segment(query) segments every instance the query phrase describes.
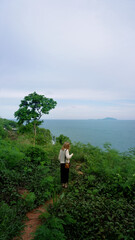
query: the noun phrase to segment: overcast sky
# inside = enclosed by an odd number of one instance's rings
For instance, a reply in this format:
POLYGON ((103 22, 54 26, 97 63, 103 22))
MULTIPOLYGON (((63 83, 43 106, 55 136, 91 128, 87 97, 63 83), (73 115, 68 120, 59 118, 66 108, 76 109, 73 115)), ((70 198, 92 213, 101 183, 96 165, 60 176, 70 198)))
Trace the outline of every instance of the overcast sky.
POLYGON ((128 119, 135 120, 135 0, 18 0, 0 0, 0 117, 5 118, 13 118, 14 114, 23 98, 34 91, 49 98, 53 98, 57 103, 56 108, 50 111, 49 115, 44 115, 43 119, 93 119, 109 117, 126 120, 128 119))

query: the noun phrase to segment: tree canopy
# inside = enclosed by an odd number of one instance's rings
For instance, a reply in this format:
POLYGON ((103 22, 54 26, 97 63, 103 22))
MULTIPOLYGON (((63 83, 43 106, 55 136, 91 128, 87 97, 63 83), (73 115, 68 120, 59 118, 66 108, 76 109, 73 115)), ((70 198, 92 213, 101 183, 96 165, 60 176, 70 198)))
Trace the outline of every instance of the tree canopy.
POLYGON ((32 93, 27 96, 25 96, 23 100, 22 99, 20 106, 19 104, 19 108, 14 114, 14 115, 17 119, 18 123, 21 124, 25 123, 27 124, 34 121, 40 122, 39 121, 43 114, 49 114, 49 111, 55 107, 57 103, 56 101, 55 101, 51 98, 47 98, 42 95, 40 95, 35 92, 33 93, 32 93))
POLYGON ((19 105, 19 109, 14 113, 15 119, 16 117, 19 125, 24 124, 26 124, 27 125, 31 123, 34 127, 34 132, 36 136, 36 127, 40 125, 42 122, 40 120, 43 114, 49 114, 49 112, 52 108, 53 110, 57 104, 58 103, 51 98, 47 98, 43 95, 40 95, 35 92, 33 92, 27 96, 26 95, 22 101, 21 99, 21 104, 19 105))

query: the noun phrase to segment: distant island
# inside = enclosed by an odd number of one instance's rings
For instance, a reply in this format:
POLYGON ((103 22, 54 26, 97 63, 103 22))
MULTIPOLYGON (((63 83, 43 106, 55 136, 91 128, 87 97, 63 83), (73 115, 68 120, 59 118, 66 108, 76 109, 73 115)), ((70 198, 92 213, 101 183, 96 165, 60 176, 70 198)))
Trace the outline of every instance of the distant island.
POLYGON ((101 120, 118 120, 115 118, 108 117, 103 119, 101 120))

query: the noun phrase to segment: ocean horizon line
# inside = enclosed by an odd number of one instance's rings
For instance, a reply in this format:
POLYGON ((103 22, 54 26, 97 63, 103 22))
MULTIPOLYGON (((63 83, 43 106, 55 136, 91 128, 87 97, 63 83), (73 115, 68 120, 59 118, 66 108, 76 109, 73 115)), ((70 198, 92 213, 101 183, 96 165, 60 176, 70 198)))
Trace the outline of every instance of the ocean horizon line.
MULTIPOLYGON (((110 121, 112 120, 113 121, 135 121, 135 119, 123 119, 109 118, 84 118, 80 119, 76 118, 73 119, 69 118, 70 119, 66 118, 42 118, 40 119, 41 121, 44 120, 42 121, 49 120, 67 120, 65 121, 70 120, 68 121, 72 120, 79 121, 84 120, 82 121, 87 120, 85 121, 92 120, 105 120, 108 121, 106 120, 110 121)), ((18 121, 14 118, 7 118, 1 117, 1 118, 9 120, 18 121)))
POLYGON ((64 118, 66 119, 60 118, 45 118, 40 120, 70 120, 68 121, 72 120, 79 121, 84 120, 82 121, 87 120, 85 121, 92 120, 104 120, 108 121, 106 120, 111 121, 111 120, 114 121, 135 121, 135 119, 105 119, 107 118, 96 119, 92 118, 94 119, 90 118, 86 119, 81 118, 83 119, 70 119, 64 118))

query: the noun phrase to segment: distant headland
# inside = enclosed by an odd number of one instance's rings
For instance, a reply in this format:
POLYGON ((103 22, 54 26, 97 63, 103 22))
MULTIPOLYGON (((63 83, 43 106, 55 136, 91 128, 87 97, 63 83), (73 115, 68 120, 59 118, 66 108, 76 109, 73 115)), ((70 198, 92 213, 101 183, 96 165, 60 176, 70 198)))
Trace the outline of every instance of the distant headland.
POLYGON ((107 117, 103 119, 101 120, 118 120, 115 118, 107 117))

